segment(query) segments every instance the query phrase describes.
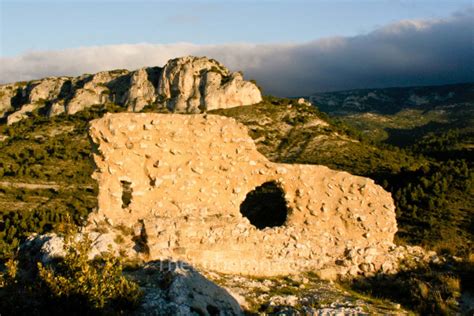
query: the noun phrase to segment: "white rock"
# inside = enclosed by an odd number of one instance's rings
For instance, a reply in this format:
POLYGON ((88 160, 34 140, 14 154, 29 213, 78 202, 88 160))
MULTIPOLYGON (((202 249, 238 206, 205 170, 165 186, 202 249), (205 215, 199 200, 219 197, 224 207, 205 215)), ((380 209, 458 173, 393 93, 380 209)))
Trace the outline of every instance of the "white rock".
POLYGON ((197 113, 220 108, 227 108, 244 105, 249 105, 261 102, 262 99, 261 94, 257 86, 251 82, 245 81, 240 73, 232 73, 221 64, 214 60, 203 57, 200 58, 188 56, 171 60, 167 63, 162 72, 159 82, 157 92, 160 97, 165 99, 164 104, 172 111, 180 112, 197 113))
POLYGON ((170 301, 178 305, 189 307, 190 311, 195 311, 202 315, 241 315, 242 311, 237 301, 224 289, 218 286, 214 283, 208 280, 196 271, 190 268, 177 268, 173 271, 168 272, 165 277, 168 281, 167 295, 170 301))
POLYGON ((127 110, 137 112, 142 110, 145 106, 153 103, 156 99, 155 88, 149 78, 154 68, 144 68, 134 71, 130 79, 130 87, 126 95, 125 106, 127 106, 127 110))

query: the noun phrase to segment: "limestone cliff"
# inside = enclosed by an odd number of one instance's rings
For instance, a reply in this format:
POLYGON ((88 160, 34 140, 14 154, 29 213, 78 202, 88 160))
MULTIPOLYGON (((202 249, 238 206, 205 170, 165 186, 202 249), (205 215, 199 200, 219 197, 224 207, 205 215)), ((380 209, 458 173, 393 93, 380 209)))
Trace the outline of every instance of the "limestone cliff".
POLYGON ((240 73, 231 73, 220 63, 212 59, 191 57, 185 57, 172 60, 167 63, 162 72, 158 87, 158 94, 164 98, 166 106, 170 109, 177 112, 199 113, 208 110, 246 105, 258 103, 262 100, 261 93, 256 85, 248 81, 244 81, 240 73))
POLYGON ((48 78, 22 83, 0 85, 0 118, 11 124, 28 117, 28 113, 36 111, 48 116, 58 115, 63 113, 72 114, 92 106, 112 102, 124 107, 124 110, 136 112, 141 111, 146 105, 154 105, 158 107, 165 107, 174 112, 198 113, 213 109, 255 104, 262 100, 261 93, 255 84, 244 80, 240 73, 232 73, 221 64, 214 60, 203 57, 192 57, 188 56, 171 60, 163 68, 157 67, 143 68, 135 71, 121 70, 105 71, 91 75, 87 74, 77 77, 68 77, 48 78))

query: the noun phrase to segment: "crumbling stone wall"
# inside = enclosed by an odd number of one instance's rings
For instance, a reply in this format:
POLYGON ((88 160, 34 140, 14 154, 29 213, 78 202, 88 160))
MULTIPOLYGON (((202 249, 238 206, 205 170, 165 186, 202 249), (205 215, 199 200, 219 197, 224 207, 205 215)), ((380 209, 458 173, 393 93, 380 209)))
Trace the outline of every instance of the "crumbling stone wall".
MULTIPOLYGON (((332 266, 349 269, 341 260, 346 257, 360 255, 357 264, 365 264, 367 269, 373 271, 380 269, 384 261, 384 253, 391 247, 396 228, 394 205, 390 195, 370 179, 332 170, 324 166, 272 163, 258 152, 245 127, 232 119, 213 115, 145 114, 121 113, 107 115, 91 123, 90 134, 96 146, 95 162, 98 168, 94 175, 99 185, 99 210, 90 217, 91 225, 98 225, 103 222, 116 226, 139 228, 144 254, 148 260, 172 258, 220 272, 271 276, 309 270, 317 271, 332 266), (257 227, 241 214, 242 202, 257 195, 248 193, 265 183, 274 189, 265 198, 280 197, 284 199, 287 213, 281 222, 274 222, 268 227, 257 227)), ((258 209, 270 213, 274 207, 268 201, 258 209)), ((264 221, 273 217, 269 215, 260 217, 264 221)))

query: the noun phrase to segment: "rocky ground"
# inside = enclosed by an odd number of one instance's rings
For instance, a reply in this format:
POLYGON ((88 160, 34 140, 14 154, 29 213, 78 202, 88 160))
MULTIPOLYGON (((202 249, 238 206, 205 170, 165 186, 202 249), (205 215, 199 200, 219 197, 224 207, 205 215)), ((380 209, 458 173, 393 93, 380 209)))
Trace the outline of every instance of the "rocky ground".
POLYGON ((336 283, 320 280, 315 274, 307 273, 302 275, 271 278, 258 278, 243 276, 227 275, 209 272, 199 272, 189 267, 175 262, 171 264, 175 270, 163 272, 163 263, 156 262, 147 265, 142 269, 128 272, 129 276, 138 282, 145 291, 144 301, 135 315, 164 315, 168 313, 183 315, 190 313, 197 315, 211 315, 218 310, 222 315, 240 314, 255 315, 379 315, 407 315, 411 313, 403 308, 399 304, 384 300, 378 300, 357 294, 336 283))
POLYGON ((387 301, 375 300, 357 295, 334 282, 323 281, 311 273, 295 276, 290 276, 270 279, 212 274, 208 274, 210 279, 221 285, 231 293, 235 293, 236 297, 245 298, 242 304, 249 312, 260 313, 291 314, 298 313, 314 315, 353 314, 361 315, 368 314, 401 314, 406 313, 398 304, 387 301))

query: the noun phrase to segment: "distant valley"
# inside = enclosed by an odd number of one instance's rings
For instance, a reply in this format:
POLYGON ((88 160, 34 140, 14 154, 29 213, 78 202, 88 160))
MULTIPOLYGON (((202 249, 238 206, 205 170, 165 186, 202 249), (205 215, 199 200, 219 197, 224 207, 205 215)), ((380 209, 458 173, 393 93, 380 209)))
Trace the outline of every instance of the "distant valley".
POLYGON ((412 145, 428 133, 437 133, 455 130, 461 134, 463 138, 464 146, 469 147, 473 146, 472 138, 474 133, 474 83, 466 83, 452 85, 417 87, 369 89, 319 93, 311 95, 307 98, 321 110, 359 130, 368 138, 375 141, 381 141, 399 146, 412 145))

